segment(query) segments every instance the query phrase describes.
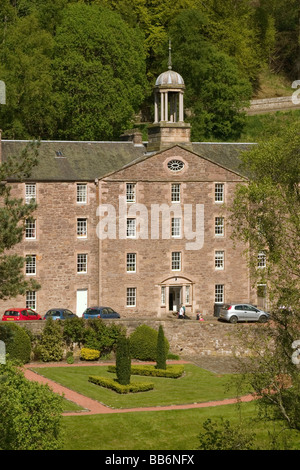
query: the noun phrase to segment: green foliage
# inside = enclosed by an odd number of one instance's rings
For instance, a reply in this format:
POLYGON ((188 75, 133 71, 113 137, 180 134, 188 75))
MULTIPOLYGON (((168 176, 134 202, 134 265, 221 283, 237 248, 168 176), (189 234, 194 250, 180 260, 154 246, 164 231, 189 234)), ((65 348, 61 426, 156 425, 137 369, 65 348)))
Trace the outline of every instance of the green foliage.
MULTIPOLYGON (((158 332, 150 327, 146 325, 140 325, 130 336, 130 350, 132 358, 148 361, 156 361, 157 355, 157 344, 158 332)), ((166 355, 169 349, 169 343, 167 339, 168 338, 164 338, 165 343, 166 355)))
POLYGON ((17 325, 8 323, 10 324, 0 324, 0 338, 5 344, 6 348, 6 352, 9 356, 10 361, 15 359, 20 361, 23 363, 27 363, 30 361, 31 349, 31 341, 29 336, 25 330, 17 325))
POLYGON ((61 361, 63 357, 63 338, 61 325, 58 321, 54 321, 50 316, 46 321, 46 325, 45 326, 39 342, 35 349, 35 355, 44 362, 55 361, 53 362, 61 361))
POLYGON ((158 332, 157 345, 157 357, 156 359, 157 363, 156 365, 157 369, 165 369, 167 368, 166 361, 167 353, 166 355, 165 340, 164 333, 162 325, 160 325, 159 328, 158 332))
POLYGON ((98 349, 104 355, 109 353, 115 349, 117 340, 120 334, 124 331, 123 327, 114 323, 110 324, 106 324, 102 319, 95 318, 97 319, 89 319, 86 323, 86 327, 84 333, 83 343, 85 347, 94 349, 98 349))
POLYGON ((72 343, 76 343, 80 346, 83 342, 84 340, 85 322, 84 318, 75 316, 77 317, 68 318, 62 322, 63 330, 63 337, 66 342, 67 345, 72 347, 72 343))
POLYGON ((200 443, 198 450, 212 450, 216 451, 225 450, 254 450, 253 446, 254 436, 252 432, 250 436, 248 429, 243 428, 242 424, 235 425, 231 425, 229 421, 221 418, 219 424, 216 420, 214 423, 211 419, 207 419, 203 424, 204 431, 198 435, 200 443))
POLYGON ((122 385, 130 385, 131 366, 131 362, 130 349, 129 339, 124 336, 125 335, 120 335, 117 341, 116 350, 116 369, 117 381, 122 385))
POLYGON ((86 348, 82 348, 80 352, 80 355, 81 359, 88 361, 94 361, 99 359, 100 355, 100 351, 95 349, 86 348))
POLYGON ((9 254, 6 252, 22 241, 25 220, 31 216, 35 208, 35 204, 25 204, 23 199, 18 199, 11 196, 11 187, 5 181, 12 177, 22 180, 30 175, 31 170, 37 163, 37 144, 32 144, 27 146, 21 154, 8 159, 0 164, 0 202, 1 200, 0 209, 0 299, 6 299, 20 295, 24 295, 27 290, 35 290, 40 287, 35 281, 26 279, 23 272, 25 258, 16 254, 9 254))
POLYGON ((119 383, 118 381, 104 377, 96 376, 90 376, 89 381, 100 386, 111 389, 121 394, 134 393, 152 390, 154 388, 154 384, 145 382, 143 383, 132 383, 125 385, 119 383))
POLYGON ((12 366, 10 362, 0 366, 0 449, 5 450, 56 450, 61 448, 62 436, 61 418, 62 408, 62 398, 58 395, 53 393, 47 385, 41 385, 36 382, 26 380, 20 369, 12 366))
MULTIPOLYGON (((148 365, 131 365, 131 375, 137 375, 157 377, 177 378, 181 377, 184 371, 184 365, 168 365, 166 369, 159 369, 154 366, 148 365)), ((116 372, 116 366, 108 366, 108 372, 116 372)))

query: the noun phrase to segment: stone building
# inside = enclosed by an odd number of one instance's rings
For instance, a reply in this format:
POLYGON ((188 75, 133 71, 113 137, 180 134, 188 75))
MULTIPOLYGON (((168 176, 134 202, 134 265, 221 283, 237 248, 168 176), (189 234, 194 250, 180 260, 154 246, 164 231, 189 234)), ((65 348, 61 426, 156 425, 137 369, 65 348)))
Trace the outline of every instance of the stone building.
MULTIPOLYGON (((27 257, 25 276, 34 276, 41 285, 40 291, 27 293, 26 297, 0 303, 0 311, 12 306, 31 306, 43 315, 49 308, 63 306, 80 315, 86 306, 109 305, 125 317, 163 317, 178 310, 180 303, 185 305, 187 314, 193 317, 199 310, 205 315, 212 315, 216 306, 232 301, 257 302, 256 293, 251 287, 248 270, 242 254, 245 247, 231 240, 232 227, 229 222, 226 207, 232 200, 236 185, 247 181, 239 169, 240 153, 248 149, 250 144, 196 143, 190 141, 190 127, 184 120, 184 81, 179 74, 170 69, 158 77, 155 86, 155 119, 149 130, 148 142, 142 142, 139 132, 126 132, 119 142, 82 142, 42 141, 39 150, 39 164, 33 171, 30 179, 24 182, 11 181, 13 194, 37 201, 38 207, 34 215, 34 221, 27 224, 23 242, 16 247, 17 252, 27 257)), ((2 140, 2 159, 12 155, 18 155, 28 142, 22 141, 2 140)))

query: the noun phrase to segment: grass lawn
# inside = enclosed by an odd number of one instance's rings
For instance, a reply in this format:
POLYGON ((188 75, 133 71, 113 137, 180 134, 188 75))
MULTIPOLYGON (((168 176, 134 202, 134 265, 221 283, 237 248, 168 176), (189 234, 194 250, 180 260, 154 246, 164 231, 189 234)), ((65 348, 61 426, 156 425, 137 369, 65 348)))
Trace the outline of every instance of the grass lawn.
POLYGON ((77 392, 85 395, 113 408, 127 408, 179 404, 184 404, 209 401, 214 400, 221 400, 230 397, 236 397, 234 387, 228 388, 233 376, 232 374, 217 375, 191 364, 185 364, 185 374, 181 378, 173 379, 153 377, 131 376, 131 381, 144 382, 150 381, 154 383, 154 389, 150 391, 123 395, 91 383, 88 380, 89 375, 99 375, 113 378, 115 375, 107 371, 107 366, 61 367, 39 368, 34 370, 40 374, 77 392))
MULTIPOLYGON (((187 450, 196 450, 199 445, 199 434, 202 430, 202 423, 209 418, 213 420, 223 418, 237 424, 241 413, 245 427, 251 433, 255 433, 255 449, 268 450, 268 431, 273 431, 273 427, 263 422, 254 423, 254 430, 251 420, 255 414, 255 402, 242 404, 239 411, 236 405, 219 406, 198 409, 167 411, 135 412, 107 415, 77 416, 63 417, 65 436, 63 450, 105 450, 110 451, 141 450, 166 450, 170 451, 187 450)), ((292 449, 300 449, 299 434, 297 443, 297 435, 289 432, 287 439, 292 449)))

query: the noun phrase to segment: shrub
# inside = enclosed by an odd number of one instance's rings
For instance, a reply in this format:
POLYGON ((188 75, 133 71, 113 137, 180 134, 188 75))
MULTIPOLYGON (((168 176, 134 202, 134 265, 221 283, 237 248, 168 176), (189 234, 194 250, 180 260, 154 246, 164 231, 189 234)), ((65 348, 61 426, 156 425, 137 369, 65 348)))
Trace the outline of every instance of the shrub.
MULTIPOLYGON (((156 361, 157 355, 157 346, 158 332, 150 327, 146 325, 142 325, 137 327, 135 331, 130 335, 130 350, 132 358, 147 361, 156 361)), ((166 355, 169 349, 169 344, 168 339, 164 338, 166 353, 166 355)))
POLYGON ((122 335, 121 334, 117 341, 116 356, 116 373, 118 382, 122 385, 127 385, 130 383, 131 367, 131 361, 130 350, 129 339, 122 335))
POLYGON ((63 337, 65 341, 68 346, 72 345, 72 343, 76 343, 80 346, 83 342, 84 341, 85 321, 82 317, 74 317, 70 318, 67 318, 63 323, 63 337))
POLYGON ((157 344, 157 355, 156 360, 157 362, 156 367, 159 369, 166 369, 166 360, 167 354, 165 344, 165 339, 164 332, 161 324, 159 327, 158 333, 157 344))
MULTIPOLYGON (((154 366, 150 365, 131 365, 131 375, 137 375, 157 377, 176 378, 181 377, 184 371, 184 365, 168 365, 166 369, 159 369, 154 366)), ((116 373, 116 366, 111 365, 108 368, 108 372, 116 373)))
POLYGON ((11 361, 7 361, 7 364, 0 367, 0 449, 5 450, 57 450, 61 448, 62 442, 62 397, 52 392, 47 385, 42 385, 34 381, 30 381, 25 378, 23 373, 19 368, 12 366, 11 361))
POLYGON ((54 361, 58 361, 62 360, 63 356, 63 340, 62 329, 59 321, 54 321, 51 317, 46 320, 46 324, 42 334, 39 342, 35 350, 35 353, 38 358, 45 362, 54 361))
POLYGON ((5 343, 6 347, 6 353, 9 354, 9 358, 19 360, 24 363, 28 363, 30 361, 31 351, 31 341, 29 336, 25 330, 21 327, 15 324, 7 324, 3 325, 0 325, 0 339, 5 343))
POLYGON ((66 359, 68 364, 73 364, 74 362, 74 358, 73 353, 72 351, 68 351, 66 355, 66 359))
POLYGON ((85 360, 90 361, 98 360, 100 356, 100 351, 98 350, 87 348, 82 348, 80 354, 81 359, 85 360))
POLYGON ((107 388, 111 389, 121 394, 142 392, 152 390, 155 384, 146 382, 142 383, 131 383, 127 385, 123 385, 118 382, 114 379, 110 379, 105 377, 95 376, 90 376, 89 381, 97 385, 107 388))
POLYGON ((102 319, 95 318, 97 319, 89 319, 86 324, 86 328, 84 332, 84 337, 83 342, 85 347, 93 349, 97 349, 103 353, 104 355, 109 353, 116 348, 116 344, 118 337, 122 334, 124 330, 123 326, 114 324, 106 325, 102 319))

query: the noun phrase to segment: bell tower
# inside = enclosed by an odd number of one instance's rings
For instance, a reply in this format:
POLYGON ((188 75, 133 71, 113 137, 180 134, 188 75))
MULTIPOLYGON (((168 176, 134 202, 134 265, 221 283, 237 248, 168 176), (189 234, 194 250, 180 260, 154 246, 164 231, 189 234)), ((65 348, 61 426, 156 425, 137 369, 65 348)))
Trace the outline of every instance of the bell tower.
POLYGON ((158 151, 176 144, 185 145, 190 145, 190 124, 184 122, 184 92, 185 88, 184 81, 180 74, 172 70, 171 47, 171 43, 169 40, 169 51, 168 70, 159 75, 155 83, 154 92, 154 123, 148 127, 148 142, 147 151, 158 151))

